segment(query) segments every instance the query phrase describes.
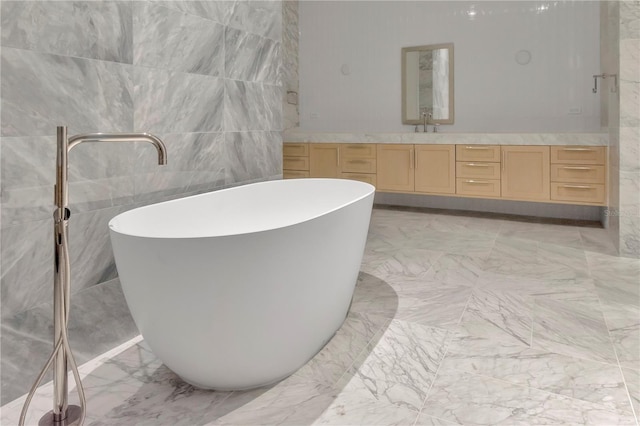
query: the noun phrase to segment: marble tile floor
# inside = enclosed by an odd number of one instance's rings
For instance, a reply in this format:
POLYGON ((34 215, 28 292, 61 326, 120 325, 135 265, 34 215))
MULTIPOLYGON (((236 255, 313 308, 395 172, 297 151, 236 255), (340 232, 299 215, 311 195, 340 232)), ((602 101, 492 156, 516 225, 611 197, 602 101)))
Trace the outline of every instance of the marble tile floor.
MULTIPOLYGON (((332 340, 310 361, 290 377, 272 386, 241 392, 218 392, 198 390, 180 380, 152 354, 143 340, 135 343, 88 373, 85 383, 89 406, 87 425, 297 425, 320 424, 351 425, 521 425, 542 424, 637 425, 640 411, 640 261, 613 256, 604 229, 569 222, 529 221, 503 216, 486 216, 376 208, 373 213, 367 246, 350 313, 332 340)), ((18 399, 2 409, 2 424, 15 424, 20 408, 18 399)), ((38 418, 38 409, 49 410, 45 391, 36 402, 31 422, 38 418)))

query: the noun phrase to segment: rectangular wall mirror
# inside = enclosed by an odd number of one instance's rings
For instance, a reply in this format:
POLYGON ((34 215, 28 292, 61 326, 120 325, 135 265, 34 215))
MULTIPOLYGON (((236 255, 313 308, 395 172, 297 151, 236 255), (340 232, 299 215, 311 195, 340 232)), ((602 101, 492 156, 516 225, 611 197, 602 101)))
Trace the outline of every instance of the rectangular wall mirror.
POLYGON ((424 114, 428 115, 429 123, 454 124, 454 68, 453 43, 446 43, 402 48, 402 124, 420 124, 424 122, 424 114))

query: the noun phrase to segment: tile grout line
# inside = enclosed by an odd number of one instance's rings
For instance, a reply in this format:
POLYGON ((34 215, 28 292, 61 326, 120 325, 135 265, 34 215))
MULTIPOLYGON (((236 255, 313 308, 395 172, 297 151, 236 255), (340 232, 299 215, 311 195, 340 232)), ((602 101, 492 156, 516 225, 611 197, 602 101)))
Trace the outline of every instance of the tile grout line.
MULTIPOLYGON (((434 377, 430 386, 426 393, 426 395, 422 405, 419 411, 415 423, 414 421, 414 426, 415 426, 418 420, 422 414, 434 385, 437 379, 439 370, 444 362, 447 354, 448 354, 449 347, 453 339, 453 336, 450 336, 446 342, 446 346, 439 364, 435 372, 434 377)), ((447 330, 448 335, 454 333, 447 330)))

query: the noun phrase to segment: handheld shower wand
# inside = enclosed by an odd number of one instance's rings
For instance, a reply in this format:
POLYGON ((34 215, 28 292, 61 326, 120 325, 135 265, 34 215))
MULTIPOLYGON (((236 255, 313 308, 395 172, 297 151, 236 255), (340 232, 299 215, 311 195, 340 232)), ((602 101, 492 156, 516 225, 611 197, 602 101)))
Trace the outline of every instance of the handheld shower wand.
POLYGON ((133 142, 140 141, 152 143, 158 151, 158 162, 161 166, 167 163, 167 155, 164 143, 158 137, 145 133, 134 133, 112 134, 101 133, 77 135, 67 138, 67 127, 57 127, 57 144, 56 183, 54 190, 56 209, 53 214, 54 224, 54 348, 52 352, 28 394, 20 416, 19 425, 24 426, 29 406, 36 391, 50 367, 53 365, 53 409, 40 419, 39 426, 52 425, 58 426, 69 425, 75 422, 79 425, 83 425, 86 415, 86 399, 77 365, 70 346, 67 333, 68 327, 70 300, 70 265, 68 235, 68 221, 70 217, 70 211, 68 207, 68 155, 71 149, 83 142, 133 142), (80 401, 80 406, 68 405, 68 365, 72 371, 80 401))

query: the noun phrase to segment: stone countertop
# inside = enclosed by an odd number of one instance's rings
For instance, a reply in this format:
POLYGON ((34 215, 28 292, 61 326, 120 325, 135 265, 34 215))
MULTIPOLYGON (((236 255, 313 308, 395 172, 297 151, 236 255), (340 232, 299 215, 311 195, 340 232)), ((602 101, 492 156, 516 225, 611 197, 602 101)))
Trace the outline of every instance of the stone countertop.
POLYGON ((426 144, 476 144, 499 145, 569 145, 608 146, 608 134, 604 133, 448 133, 444 132, 436 133, 347 133, 313 132, 302 131, 295 129, 291 129, 284 132, 284 142, 342 143, 426 144))

